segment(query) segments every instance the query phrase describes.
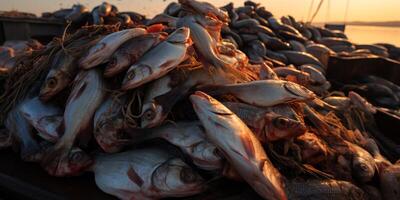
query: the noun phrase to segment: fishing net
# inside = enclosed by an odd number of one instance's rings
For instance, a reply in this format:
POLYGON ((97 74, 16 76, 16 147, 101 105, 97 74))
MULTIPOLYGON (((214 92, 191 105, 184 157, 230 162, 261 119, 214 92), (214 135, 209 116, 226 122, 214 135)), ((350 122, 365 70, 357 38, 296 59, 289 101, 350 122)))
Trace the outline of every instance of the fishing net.
POLYGON ((25 54, 18 57, 15 66, 11 71, 8 78, 6 79, 4 91, 0 97, 0 124, 3 124, 8 112, 22 99, 25 98, 32 85, 38 80, 42 80, 47 74, 51 67, 52 60, 58 51, 62 50, 75 57, 82 55, 93 43, 85 43, 89 40, 96 40, 102 36, 119 30, 119 25, 104 25, 102 26, 89 26, 83 27, 74 33, 69 35, 67 35, 65 31, 62 38, 56 38, 47 45, 45 49, 31 52, 31 54, 25 54))

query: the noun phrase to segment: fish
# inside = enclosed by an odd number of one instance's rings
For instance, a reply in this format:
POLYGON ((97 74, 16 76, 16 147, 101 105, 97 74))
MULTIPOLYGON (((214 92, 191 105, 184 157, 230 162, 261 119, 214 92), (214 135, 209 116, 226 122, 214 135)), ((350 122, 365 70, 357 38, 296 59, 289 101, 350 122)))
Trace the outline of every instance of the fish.
POLYGON ((178 0, 179 3, 183 5, 181 6, 187 6, 193 9, 200 14, 205 16, 209 15, 214 16, 223 22, 227 22, 229 21, 229 17, 227 12, 223 10, 218 8, 211 4, 207 2, 202 2, 194 0, 178 0))
POLYGON ((375 163, 374 159, 370 153, 361 147, 355 144, 348 142, 346 142, 349 147, 351 151, 352 156, 352 166, 353 176, 355 176, 355 178, 361 182, 365 183, 370 181, 373 177, 375 175, 375 171, 377 167, 375 163))
POLYGON ((394 165, 388 167, 380 172, 379 181, 380 179, 380 189, 384 199, 391 200, 393 200, 400 199, 400 164, 399 162, 394 165))
POLYGON ((133 29, 128 29, 112 33, 106 36, 100 40, 97 44, 90 48, 86 55, 82 57, 79 61, 79 66, 83 69, 89 69, 94 67, 100 64, 107 62, 110 57, 115 51, 116 49, 129 39, 143 35, 147 33, 146 29, 140 28, 131 28, 133 29))
POLYGON ((124 200, 141 199, 146 200, 170 197, 184 197, 197 194, 205 190, 204 179, 180 159, 175 157, 164 150, 152 147, 142 149, 130 150, 125 152, 113 154, 101 154, 96 156, 94 164, 91 170, 94 172, 96 185, 104 192, 112 195, 124 200))
POLYGON ((289 199, 312 200, 318 200, 349 199, 360 199, 358 200, 368 199, 364 192, 358 187, 349 182, 331 179, 326 180, 322 180, 300 181, 298 180, 288 181, 286 186, 288 197, 289 199))
POLYGON ((167 74, 167 75, 163 77, 152 82, 146 91, 143 101, 143 105, 141 111, 141 127, 144 128, 149 128, 158 125, 166 118, 162 114, 163 109, 160 105, 155 102, 155 98, 156 98, 169 92, 173 89, 171 85, 170 85, 173 80, 172 79, 172 75, 167 74))
POLYGON ((127 69, 131 65, 139 60, 145 53, 165 39, 165 34, 156 33, 149 34, 133 38, 127 41, 116 50, 111 57, 109 62, 105 69, 104 74, 105 77, 112 77, 122 72, 127 69))
POLYGON ((52 67, 47 75, 45 80, 42 85, 39 96, 42 101, 47 101, 67 87, 71 83, 75 76, 78 72, 78 68, 74 58, 72 55, 68 54, 63 50, 59 50, 55 56, 52 62, 52 67))
MULTIPOLYGON (((187 71, 182 74, 175 75, 184 79, 180 84, 175 86, 165 93, 161 95, 154 97, 152 101, 143 105, 141 123, 141 128, 148 128, 153 127, 159 125, 164 121, 174 105, 180 100, 186 96, 191 89, 197 86, 212 84, 232 84, 238 81, 237 77, 231 76, 226 73, 221 69, 216 69, 213 73, 209 73, 207 69, 203 67, 200 67, 195 69, 187 71)), ((155 92, 157 90, 151 89, 155 92)))
POLYGON ((21 104, 17 104, 16 107, 9 112, 5 121, 5 126, 12 136, 13 140, 13 145, 19 145, 17 146, 21 159, 28 162, 39 162, 43 154, 42 150, 38 141, 35 140, 34 135, 33 128, 20 112, 21 104))
POLYGON ((313 165, 320 163, 327 160, 329 152, 326 143, 315 134, 310 132, 305 132, 305 133, 296 138, 295 139, 295 143, 298 144, 301 150, 301 159, 302 163, 305 163, 313 165))
MULTIPOLYGON (((67 52, 66 50, 60 49, 56 54, 51 64, 51 68, 48 73, 41 87, 40 91, 39 96, 42 101, 49 101, 53 97, 65 89, 74 79, 78 73, 79 69, 77 61, 77 55, 74 55, 73 52, 67 52)), ((89 38, 81 40, 82 41, 75 42, 67 46, 67 49, 84 48, 80 45, 91 46, 97 43, 100 39, 100 37, 95 37, 93 38, 89 38)))
POLYGON ((63 124, 65 128, 63 135, 58 141, 46 154, 42 164, 48 173, 55 176, 61 176, 78 174, 92 162, 90 158, 83 151, 76 147, 73 147, 76 142, 90 132, 86 132, 86 130, 91 128, 93 115, 103 100, 106 92, 106 84, 103 79, 101 69, 92 69, 80 72, 75 79, 73 89, 68 98, 64 113, 64 119, 63 124))
POLYGON ((129 128, 124 130, 129 136, 133 144, 139 143, 148 140, 156 138, 161 138, 176 146, 181 149, 184 153, 190 157, 195 165, 200 168, 204 170, 217 170, 222 169, 224 162, 215 145, 214 145, 206 140, 204 130, 199 122, 177 122, 173 124, 165 124, 161 126, 149 129, 133 129, 129 128))
POLYGON ((375 114, 377 111, 377 109, 370 103, 364 98, 362 97, 358 94, 356 92, 350 91, 348 94, 348 96, 353 105, 359 109, 367 113, 370 113, 375 114))
POLYGON ((279 76, 283 78, 291 77, 295 77, 295 80, 292 80, 292 81, 304 86, 308 86, 312 81, 309 73, 298 70, 294 68, 286 67, 277 67, 273 69, 275 73, 279 76))
POLYGON ((290 50, 291 48, 289 43, 285 42, 278 38, 267 35, 269 34, 261 33, 257 33, 257 34, 261 41, 263 41, 266 46, 270 49, 275 51, 286 50, 290 50))
POLYGON ((312 84, 319 85, 321 85, 327 82, 327 80, 324 74, 319 70, 311 65, 302 65, 298 67, 298 69, 309 74, 310 75, 310 79, 312 82, 312 84))
POLYGON ((123 128, 125 124, 125 119, 122 113, 122 108, 126 100, 126 96, 123 96, 117 99, 116 97, 110 96, 102 103, 96 111, 94 115, 93 124, 93 135, 99 145, 104 151, 108 153, 113 153, 118 152, 123 148, 123 144, 118 141, 123 138, 123 128))
POLYGON ((327 70, 326 66, 328 66, 329 59, 330 55, 334 55, 336 53, 324 45, 320 44, 311 44, 306 46, 306 52, 312 55, 316 58, 323 64, 321 67, 325 67, 324 70, 325 71, 327 70))
POLYGON ((216 39, 212 38, 209 32, 202 26, 198 23, 194 17, 190 16, 189 16, 187 17, 180 18, 178 22, 177 22, 179 27, 188 27, 190 30, 190 36, 198 53, 202 55, 203 58, 213 66, 221 68, 223 68, 230 63, 226 63, 219 57, 217 47, 217 43, 216 39))
POLYGON ((5 149, 11 147, 12 147, 13 143, 13 141, 12 134, 6 129, 8 128, 3 128, 1 129, 0 130, 0 150, 5 149))
POLYGON ((267 156, 261 144, 249 128, 233 113, 221 103, 210 96, 200 91, 197 91, 190 96, 190 100, 197 115, 206 131, 206 138, 217 147, 227 160, 241 176, 259 195, 265 199, 287 199, 284 189, 282 177, 277 169, 273 165, 267 156))
POLYGON ((322 37, 322 38, 318 40, 318 43, 322 44, 330 48, 332 48, 334 46, 346 46, 348 47, 353 45, 348 39, 333 37, 322 37))
POLYGON ((306 52, 306 50, 305 46, 301 43, 295 40, 290 40, 289 42, 290 46, 291 44, 292 50, 302 52, 306 52))
POLYGON ((190 29, 185 27, 178 29, 174 32, 163 42, 162 42, 142 56, 138 62, 132 65, 128 70, 123 82, 121 89, 124 90, 130 90, 138 87, 144 84, 163 76, 176 67, 187 58, 187 49, 191 44, 190 33, 190 29))
POLYGON ((54 143, 62 136, 59 129, 62 124, 63 118, 63 109, 55 104, 49 103, 44 103, 37 97, 33 98, 23 102, 21 106, 20 111, 23 117, 38 131, 38 135, 47 141, 54 143))
POLYGON ((277 105, 283 103, 294 102, 298 102, 310 100, 314 99, 316 96, 315 94, 306 88, 295 83, 281 80, 259 80, 246 83, 219 85, 208 86, 198 89, 206 92, 211 95, 217 95, 230 94, 234 96, 244 102, 256 106, 265 107, 277 105))
POLYGON ((279 53, 281 53, 285 55, 288 60, 288 62, 297 66, 303 65, 306 64, 312 64, 322 66, 323 64, 316 58, 310 54, 306 53, 306 52, 288 51, 279 51, 279 53))
POLYGON ((265 109, 260 108, 246 104, 241 103, 229 102, 223 102, 224 106, 225 106, 235 114, 248 126, 253 130, 253 132, 260 142, 263 143, 286 139, 294 138, 305 133, 306 129, 305 125, 301 122, 278 114, 265 109))

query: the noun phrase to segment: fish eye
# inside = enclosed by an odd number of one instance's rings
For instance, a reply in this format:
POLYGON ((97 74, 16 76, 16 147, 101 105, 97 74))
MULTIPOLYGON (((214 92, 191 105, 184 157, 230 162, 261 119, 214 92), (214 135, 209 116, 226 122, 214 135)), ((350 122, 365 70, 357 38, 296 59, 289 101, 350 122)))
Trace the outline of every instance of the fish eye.
POLYGON ((134 70, 129 72, 128 73, 127 79, 128 78, 129 79, 133 79, 135 76, 135 71, 134 70))
POLYGON ((185 183, 191 183, 196 181, 197 179, 197 177, 190 168, 185 167, 183 168, 182 169, 180 173, 180 179, 185 183))
POLYGON ((151 109, 147 110, 144 114, 144 118, 147 120, 153 120, 155 117, 155 112, 151 109))
POLYGON ((288 121, 287 119, 282 117, 279 117, 274 120, 274 125, 280 128, 285 128, 287 126, 288 122, 288 121))
POLYGON ((83 152, 79 152, 81 151, 77 152, 74 152, 70 157, 70 161, 73 163, 78 163, 82 160, 84 156, 83 152))
POLYGON ((57 80, 54 78, 52 78, 47 81, 47 86, 50 88, 54 88, 57 84, 57 80))

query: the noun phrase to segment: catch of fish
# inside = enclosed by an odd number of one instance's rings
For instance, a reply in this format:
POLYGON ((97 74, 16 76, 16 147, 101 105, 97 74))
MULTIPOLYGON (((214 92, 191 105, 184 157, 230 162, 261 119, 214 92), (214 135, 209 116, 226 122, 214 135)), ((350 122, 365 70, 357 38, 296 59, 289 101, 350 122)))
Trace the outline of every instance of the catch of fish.
MULTIPOLYGON (((258 3, 247 1, 240 7, 234 7, 233 2, 219 9, 210 3, 194 0, 179 0, 168 5, 164 12, 149 20, 137 13, 120 13, 114 5, 104 3, 90 11, 83 5, 46 14, 46 17, 61 18, 71 23, 76 30, 67 32, 44 46, 36 41, 8 41, 0 49, 0 75, 2 86, 0 101, 0 149, 12 147, 23 161, 38 163, 50 175, 60 177, 76 176, 93 172, 98 189, 120 199, 153 199, 190 197, 196 199, 213 199, 219 185, 232 182, 249 187, 254 198, 274 200, 297 199, 400 199, 400 140, 383 134, 378 127, 374 117, 379 111, 400 117, 400 86, 380 77, 369 75, 354 80, 354 84, 333 85, 326 77, 330 56, 349 57, 353 56, 380 57, 400 61, 400 48, 386 44, 365 45, 351 43, 343 32, 326 29, 297 21, 291 16, 277 17, 258 3)), ((241 188, 232 188, 231 193, 240 192, 241 188)))

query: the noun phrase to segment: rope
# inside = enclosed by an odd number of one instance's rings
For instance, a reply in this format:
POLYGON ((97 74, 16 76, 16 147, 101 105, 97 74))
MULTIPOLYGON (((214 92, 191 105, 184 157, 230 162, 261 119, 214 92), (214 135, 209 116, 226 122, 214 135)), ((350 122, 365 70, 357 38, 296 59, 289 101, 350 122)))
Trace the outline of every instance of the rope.
POLYGON ((324 1, 325 0, 321 0, 318 5, 318 6, 311 19, 309 23, 311 24, 314 19, 319 12, 322 5, 324 1))

